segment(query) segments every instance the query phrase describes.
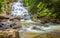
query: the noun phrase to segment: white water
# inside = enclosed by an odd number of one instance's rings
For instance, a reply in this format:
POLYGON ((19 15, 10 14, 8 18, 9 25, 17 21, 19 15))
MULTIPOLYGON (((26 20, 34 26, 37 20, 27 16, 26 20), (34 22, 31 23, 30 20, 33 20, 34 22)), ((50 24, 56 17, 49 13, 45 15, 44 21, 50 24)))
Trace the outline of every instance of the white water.
POLYGON ((15 16, 19 16, 21 19, 21 21, 28 21, 26 20, 31 21, 32 21, 29 14, 28 13, 28 9, 27 11, 26 7, 24 7, 22 2, 20 1, 22 0, 18 0, 18 2, 13 2, 11 5, 11 9, 12 7, 10 14, 10 15, 15 16))
MULTIPOLYGON (((29 17, 28 10, 26 9, 26 7, 23 6, 23 3, 21 2, 21 0, 18 0, 18 2, 13 2, 11 7, 12 8, 10 13, 10 15, 12 15, 12 16, 19 16, 21 18, 21 21, 33 22, 31 20, 30 16, 29 17)), ((31 31, 31 32, 44 32, 44 30, 48 30, 51 29, 51 27, 44 27, 43 25, 41 28, 40 26, 34 26, 34 25, 29 26, 29 28, 26 27, 24 24, 22 25, 22 29, 20 30, 20 27, 19 30, 21 33, 22 31, 31 31), (35 29, 33 29, 35 27, 35 29), (43 30, 43 31, 42 31, 43 30)))
MULTIPOLYGON (((21 1, 21 0, 16 1, 18 2, 13 2, 11 5, 11 10, 10 15, 15 16, 17 16, 21 18, 21 21, 32 22, 32 21, 29 14, 28 13, 28 9, 27 11, 26 7, 24 7, 22 2, 21 1)), ((19 27, 20 32, 30 29, 31 29, 31 25, 28 29, 23 23, 22 26, 21 31, 19 27)))

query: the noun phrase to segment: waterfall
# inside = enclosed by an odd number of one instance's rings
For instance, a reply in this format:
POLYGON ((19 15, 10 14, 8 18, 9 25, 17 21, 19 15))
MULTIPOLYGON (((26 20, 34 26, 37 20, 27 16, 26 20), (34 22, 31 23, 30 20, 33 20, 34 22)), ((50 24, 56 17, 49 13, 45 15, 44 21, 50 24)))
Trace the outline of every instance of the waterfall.
POLYGON ((26 7, 24 7, 22 2, 21 1, 23 0, 18 0, 18 2, 13 2, 11 6, 11 10, 10 15, 15 16, 19 16, 21 19, 21 21, 28 21, 26 20, 31 21, 30 15, 28 13, 28 9, 27 11, 26 7))
MULTIPOLYGON (((23 6, 22 0, 18 0, 17 2, 13 2, 11 6, 11 10, 10 15, 14 16, 18 16, 21 20, 22 21, 33 22, 31 19, 27 9, 25 9, 27 8, 23 6)), ((49 29, 51 28, 42 27, 38 26, 38 27, 33 24, 31 25, 29 25, 28 29, 26 25, 25 27, 25 24, 22 24, 22 26, 21 31, 19 27, 19 31, 22 32, 23 30, 23 32, 27 30, 28 31, 29 31, 33 32, 31 31, 35 32, 39 32, 43 29, 44 30, 49 29)))
POLYGON ((21 2, 23 0, 18 0, 18 2, 21 2))

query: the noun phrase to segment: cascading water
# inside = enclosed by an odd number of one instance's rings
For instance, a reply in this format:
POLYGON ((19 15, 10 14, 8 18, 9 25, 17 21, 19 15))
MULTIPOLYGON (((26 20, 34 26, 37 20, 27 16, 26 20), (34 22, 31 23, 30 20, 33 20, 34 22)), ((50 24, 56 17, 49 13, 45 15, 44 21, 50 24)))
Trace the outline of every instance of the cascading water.
MULTIPOLYGON (((11 6, 11 12, 10 12, 10 15, 12 15, 12 16, 18 16, 22 20, 23 19, 24 22, 27 20, 27 22, 29 22, 30 24, 29 25, 27 24, 25 25, 25 24, 23 24, 21 25, 22 27, 21 28, 18 28, 19 31, 21 32, 24 32, 24 31, 31 31, 31 32, 33 31, 33 32, 40 32, 41 30, 47 30, 50 29, 50 27, 47 28, 47 27, 44 27, 44 26, 37 26, 38 25, 32 24, 30 22, 34 22, 31 19, 28 13, 28 10, 26 9, 26 7, 23 6, 23 3, 21 2, 21 0, 18 0, 17 2, 13 2, 11 6), (29 26, 27 27, 27 25, 29 26)), ((1 24, 0 24, 0 27, 4 26, 3 27, 9 28, 11 25, 13 25, 13 27, 16 27, 17 25, 16 24, 18 24, 17 22, 14 21, 11 21, 11 19, 9 19, 5 22, 1 24), (15 22, 15 23, 14 22, 15 22), (14 25, 13 24, 14 24, 14 25), (16 25, 16 26, 15 26, 16 25)), ((18 22, 20 23, 19 19, 18 22)), ((18 27, 20 26, 20 24, 19 25, 18 27)), ((47 24, 48 25, 48 24, 47 24)))
POLYGON ((20 1, 22 0, 18 0, 18 2, 13 2, 11 6, 12 9, 11 10, 10 15, 15 16, 17 16, 21 18, 21 22, 23 20, 24 21, 28 21, 26 20, 31 21, 31 19, 28 13, 28 9, 27 11, 26 7, 24 7, 22 2, 20 1))
MULTIPOLYGON (((11 9, 10 15, 12 15, 12 16, 18 16, 22 20, 23 19, 23 21, 26 21, 27 20, 28 22, 33 22, 33 21, 31 21, 30 15, 29 17, 28 10, 26 9, 26 7, 23 6, 23 3, 21 3, 21 0, 18 0, 18 2, 13 2, 11 6, 12 9, 11 9)), ((53 29, 52 28, 56 28, 56 26, 50 26, 51 24, 49 23, 46 24, 46 25, 49 25, 48 27, 44 27, 44 26, 37 26, 37 25, 31 24, 29 25, 29 27, 26 27, 26 25, 24 24, 21 25, 22 27, 21 28, 19 27, 20 25, 19 25, 17 30, 19 31, 20 35, 21 38, 23 36, 23 32, 33 32, 33 33, 45 33, 45 32, 50 32, 50 31, 53 31, 53 29)), ((14 21, 13 22, 12 21, 10 21, 10 19, 7 20, 6 22, 4 22, 4 23, 0 24, 0 29, 3 29, 4 28, 5 29, 5 26, 6 28, 10 28, 10 26, 14 21), (2 26, 3 26, 3 27, 2 26), (2 28, 1 27, 2 27, 2 28)), ((19 20, 18 20, 19 21, 19 20)), ((45 25, 45 24, 44 24, 45 25)), ((14 26, 14 25, 13 26, 14 26)), ((17 26, 17 25, 16 25, 17 26)), ((59 26, 58 26, 59 27, 59 26)))
MULTIPOLYGON (((11 6, 12 9, 11 10, 10 15, 15 16, 21 17, 20 18, 21 20, 26 21, 27 19, 28 22, 32 22, 32 21, 28 13, 28 9, 27 11, 26 7, 23 6, 22 0, 18 0, 17 2, 13 2, 11 6)), ((22 31, 26 30, 31 31, 35 31, 33 32, 37 31, 36 32, 38 31, 36 30, 38 27, 38 29, 41 29, 41 26, 40 28, 38 26, 37 28, 35 26, 36 29, 35 30, 33 30, 34 26, 34 25, 29 26, 29 28, 25 28, 27 27, 23 24, 22 25, 22 31)), ((43 26, 42 30, 44 28, 43 26)), ((19 27, 19 29, 20 29, 20 28, 19 27)), ((48 29, 48 28, 47 27, 47 29, 48 29)), ((50 28, 49 27, 49 29, 50 29, 50 28)), ((39 30, 39 32, 40 32, 40 31, 39 30)))
MULTIPOLYGON (((27 11, 26 7, 23 6, 22 0, 18 0, 17 2, 13 2, 11 5, 11 10, 10 15, 13 16, 17 16, 22 20, 20 21, 32 22, 32 21, 28 13, 28 9, 27 11)), ((18 28, 18 29, 20 32, 26 30, 26 26, 23 24, 22 23, 22 28, 18 28), (21 30, 20 31, 20 29, 21 29, 21 30)))

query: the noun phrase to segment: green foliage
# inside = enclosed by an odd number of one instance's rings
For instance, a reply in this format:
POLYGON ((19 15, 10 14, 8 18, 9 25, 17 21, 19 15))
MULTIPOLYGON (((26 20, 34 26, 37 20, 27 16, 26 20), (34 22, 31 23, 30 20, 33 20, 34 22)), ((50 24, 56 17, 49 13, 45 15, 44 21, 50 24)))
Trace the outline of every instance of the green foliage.
POLYGON ((12 2, 12 0, 7 0, 7 2, 12 2))
POLYGON ((45 16, 49 14, 50 13, 48 9, 45 9, 37 14, 39 14, 39 16, 45 16))
POLYGON ((7 6, 5 5, 9 3, 13 0, 0 0, 0 13, 4 12, 3 11, 2 7, 5 6, 7 6))
POLYGON ((34 19, 37 19, 37 16, 39 15, 36 14, 32 15, 33 20, 34 19))
POLYGON ((2 2, 0 2, 0 14, 2 11, 2 2))
POLYGON ((56 17, 60 18, 59 14, 60 16, 60 0, 23 0, 22 2, 24 3, 28 10, 33 16, 35 18, 43 16, 53 17, 56 18, 56 17), (35 17, 35 15, 36 15, 36 16, 35 17))
POLYGON ((4 0, 0 0, 0 13, 2 13, 3 9, 2 11, 2 7, 6 4, 4 1, 4 0))
MULTIPOLYGON (((56 18, 60 18, 59 14, 60 16, 60 0, 22 0, 23 4, 24 2, 24 7, 25 5, 28 10, 31 15, 32 13, 32 17, 35 18, 43 16, 53 17, 56 18)), ((4 1, 5 0, 0 0, 0 14, 2 11, 2 6, 4 6, 8 3, 12 2, 12 0, 8 0, 4 1)))

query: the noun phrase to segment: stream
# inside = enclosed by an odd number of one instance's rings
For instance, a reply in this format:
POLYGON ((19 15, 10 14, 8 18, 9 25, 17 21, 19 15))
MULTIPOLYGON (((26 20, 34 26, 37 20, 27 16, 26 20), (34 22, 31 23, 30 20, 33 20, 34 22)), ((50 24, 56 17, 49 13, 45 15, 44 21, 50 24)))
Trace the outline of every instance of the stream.
POLYGON ((21 37, 24 32, 28 32, 39 33, 41 33, 51 32, 56 29, 53 28, 57 28, 57 25, 59 29, 60 25, 59 27, 60 23, 58 26, 58 24, 48 23, 44 24, 40 24, 39 22, 35 22, 31 20, 30 15, 28 13, 28 9, 27 11, 26 7, 24 7, 22 2, 20 1, 22 0, 17 0, 17 2, 13 2, 11 5, 11 10, 10 14, 11 16, 15 16, 19 17, 20 20, 17 19, 16 18, 15 21, 14 21, 10 21, 15 19, 10 19, 9 19, 5 22, 4 22, 1 24, 0 25, 1 28, 0 29, 1 29, 5 28, 3 29, 12 28, 10 27, 14 28, 18 30, 20 34, 21 37), (39 24, 36 25, 36 23, 39 23, 39 24), (19 20, 17 22, 16 20, 19 20), (18 22, 19 22, 21 23, 19 24, 18 22), (14 24, 13 25, 13 26, 10 25, 14 24), (18 28, 15 28, 16 27, 18 28))

